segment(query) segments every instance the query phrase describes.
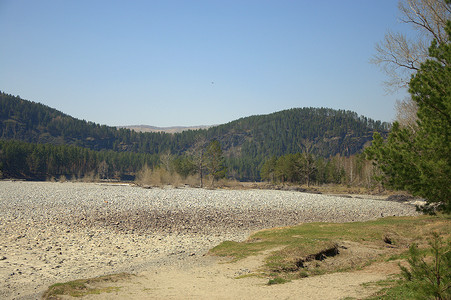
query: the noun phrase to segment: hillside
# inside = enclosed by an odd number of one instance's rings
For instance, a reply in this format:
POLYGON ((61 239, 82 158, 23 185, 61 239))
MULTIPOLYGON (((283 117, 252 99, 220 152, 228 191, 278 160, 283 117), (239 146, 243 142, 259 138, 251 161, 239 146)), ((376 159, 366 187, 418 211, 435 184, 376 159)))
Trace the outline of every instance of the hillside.
POLYGON ((311 144, 311 151, 320 156, 326 157, 338 154, 345 155, 355 154, 362 150, 365 143, 372 140, 373 131, 384 133, 389 129, 389 124, 358 116, 355 112, 322 108, 295 108, 266 115, 260 115, 243 118, 226 124, 213 127, 208 130, 208 136, 217 137, 227 149, 241 146, 241 152, 255 156, 277 156, 302 151, 307 144, 311 144))
POLYGON ((239 119, 226 124, 211 127, 207 129, 189 130, 172 134, 160 132, 152 132, 144 133, 122 128, 117 128, 77 119, 47 106, 0 92, 0 139, 7 140, 13 139, 31 143, 47 143, 57 145, 72 145, 95 150, 111 150, 121 152, 131 152, 157 154, 169 152, 175 155, 181 155, 192 146, 198 137, 202 136, 209 140, 219 140, 226 156, 229 170, 234 170, 237 178, 252 180, 259 179, 258 171, 265 159, 271 156, 277 156, 304 151, 306 149, 318 156, 329 157, 338 154, 346 156, 360 152, 367 143, 372 140, 373 132, 378 131, 385 135, 390 125, 359 116, 354 112, 324 108, 295 108, 266 115, 259 115, 239 119))
POLYGON ((45 105, 33 102, 2 93, 0 93, 0 139, 14 139, 29 142, 37 143, 64 144, 80 146, 94 150, 104 150, 125 151, 149 153, 156 153, 170 149, 170 144, 176 146, 177 142, 172 141, 171 135, 163 133, 148 133, 144 134, 135 132, 127 129, 117 129, 117 128, 77 119, 45 105))

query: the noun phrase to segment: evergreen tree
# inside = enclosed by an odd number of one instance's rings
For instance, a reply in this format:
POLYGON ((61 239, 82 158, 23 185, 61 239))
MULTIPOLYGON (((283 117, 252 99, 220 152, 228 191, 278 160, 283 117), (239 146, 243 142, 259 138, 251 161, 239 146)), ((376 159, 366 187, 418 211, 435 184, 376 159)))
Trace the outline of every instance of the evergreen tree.
POLYGON ((275 173, 277 162, 277 158, 274 156, 273 156, 265 162, 262 167, 260 172, 261 174, 261 179, 264 180, 272 182, 276 181, 275 180, 275 173))
MULTIPOLYGON (((375 134, 373 144, 367 151, 368 157, 374 160, 383 172, 381 180, 385 185, 397 189, 404 189, 416 195, 426 198, 428 204, 438 204, 438 208, 450 214, 451 210, 451 110, 451 46, 448 38, 448 43, 438 44, 435 40, 428 51, 431 58, 422 64, 419 70, 412 78, 409 84, 409 91, 413 100, 418 106, 418 127, 414 133, 409 127, 403 128, 396 122, 385 143, 380 135, 375 134)), ((448 20, 447 33, 451 38, 451 21, 448 20)))
POLYGON ((302 165, 301 169, 304 180, 308 187, 311 183, 315 178, 315 176, 317 172, 317 169, 313 155, 309 153, 303 153, 302 156, 302 165))
MULTIPOLYGON (((260 170, 265 160, 271 156, 279 157, 298 152, 298 141, 303 140, 311 141, 314 146, 311 153, 315 158, 320 157, 327 158, 337 154, 349 156, 361 151, 364 145, 372 139, 373 131, 378 130, 385 138, 389 124, 361 117, 354 112, 324 108, 295 108, 265 115, 247 117, 221 125, 202 130, 191 130, 173 134, 159 132, 139 133, 124 128, 120 129, 77 119, 44 105, 0 92, 0 139, 7 140, 15 139, 30 143, 77 146, 97 151, 136 152, 151 155, 155 157, 169 151, 174 156, 184 155, 193 158, 202 182, 205 165, 202 156, 207 144, 199 146, 198 141, 210 141, 216 138, 220 143, 231 175, 236 179, 246 181, 260 181, 260 170)), ((115 166, 119 166, 121 172, 125 172, 129 156, 120 156, 120 161, 107 161, 112 173, 108 176, 114 176, 115 166)), ((59 155, 52 155, 51 174, 60 172, 61 161, 59 155)), ((77 162, 69 155, 71 173, 78 168, 76 173, 83 172, 84 165, 77 162)), ((41 172, 39 159, 31 158, 34 173, 41 172)), ((184 174, 190 173, 188 164, 184 174)))
POLYGON ((418 299, 451 299, 451 241, 444 242, 438 233, 433 232, 432 237, 429 241, 430 248, 426 250, 432 255, 432 261, 426 259, 426 254, 418 249, 417 244, 412 244, 409 250, 409 256, 408 261, 410 268, 399 265, 403 277, 407 280, 418 299))

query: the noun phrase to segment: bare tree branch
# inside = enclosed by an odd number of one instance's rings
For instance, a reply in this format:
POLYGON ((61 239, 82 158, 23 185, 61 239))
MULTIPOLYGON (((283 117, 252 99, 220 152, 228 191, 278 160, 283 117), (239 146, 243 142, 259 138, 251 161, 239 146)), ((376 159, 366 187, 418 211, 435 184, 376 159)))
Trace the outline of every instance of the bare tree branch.
POLYGON ((398 8, 402 14, 401 22, 413 24, 414 27, 424 34, 428 35, 430 40, 432 39, 436 39, 438 43, 444 43, 447 39, 447 35, 444 29, 448 18, 449 18, 449 7, 444 0, 405 0, 399 2, 398 8))
POLYGON ((414 134, 417 130, 418 126, 417 121, 418 120, 417 113, 418 108, 416 103, 409 96, 402 101, 398 100, 395 105, 397 113, 396 118, 400 126, 409 128, 414 134))
POLYGON ((388 80, 385 84, 391 90, 396 90, 400 88, 405 88, 410 80, 411 75, 418 70, 420 66, 428 57, 428 47, 434 38, 439 44, 447 42, 447 35, 445 31, 446 22, 450 18, 451 10, 450 6, 445 3, 445 0, 400 0, 398 6, 401 16, 401 22, 412 25, 418 31, 418 37, 414 40, 408 39, 403 33, 397 33, 387 32, 383 40, 375 45, 376 53, 370 61, 372 63, 381 66, 382 70, 387 74, 388 80))
MULTIPOLYGON (((370 61, 372 63, 380 66, 382 70, 386 73, 388 80, 384 82, 389 92, 398 90, 407 87, 412 75, 419 70, 421 64, 429 58, 429 47, 433 39, 439 44, 443 44, 448 42, 448 36, 445 30, 446 24, 451 15, 451 5, 447 4, 445 0, 399 0, 398 7, 401 15, 400 20, 403 23, 412 25, 418 34, 415 40, 409 39, 402 33, 397 33, 387 32, 383 40, 375 45, 376 53, 370 61)), ((410 128, 415 132, 417 107, 410 98, 397 103, 396 107, 397 113, 397 121, 403 126, 410 128)))

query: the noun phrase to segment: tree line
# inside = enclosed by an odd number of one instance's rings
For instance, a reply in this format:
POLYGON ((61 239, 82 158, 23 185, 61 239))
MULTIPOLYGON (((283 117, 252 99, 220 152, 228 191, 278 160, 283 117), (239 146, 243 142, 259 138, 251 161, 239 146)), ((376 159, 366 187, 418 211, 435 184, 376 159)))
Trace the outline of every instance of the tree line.
POLYGON ((154 170, 163 169, 170 173, 177 173, 180 177, 185 178, 191 175, 199 175, 200 179, 199 186, 203 186, 203 177, 209 177, 211 187, 218 179, 226 177, 227 172, 221 147, 218 141, 204 142, 199 149, 202 155, 198 156, 194 151, 191 155, 173 156, 168 152, 162 155, 111 151, 98 151, 76 146, 30 143, 14 140, 0 140, 0 178, 12 178, 34 180, 45 180, 63 178, 69 179, 90 180, 100 179, 133 180, 146 169, 154 170))
MULTIPOLYGON (((209 141, 200 138, 195 144, 193 150, 182 155, 174 155, 168 152, 159 155, 127 152, 105 151, 97 151, 76 146, 29 143, 13 140, 0 140, 0 178, 14 178, 34 180, 46 180, 60 178, 86 180, 102 179, 131 180, 140 179, 145 184, 171 184, 177 177, 182 181, 192 176, 190 183, 201 187, 205 185, 214 186, 215 182, 222 178, 234 179, 233 170, 227 169, 230 164, 224 154, 220 144, 217 140, 209 141), (150 180, 152 176, 166 176, 167 180, 157 182, 150 180)), ((330 158, 316 158, 310 153, 296 153, 277 157, 273 156, 265 161, 258 173, 258 178, 275 183, 304 184, 322 184, 329 183, 364 186, 370 188, 375 186, 373 165, 361 155, 346 157, 338 155, 330 158)))
POLYGON ((299 152, 299 141, 310 140, 314 145, 312 151, 315 155, 328 158, 337 154, 347 156, 361 152, 364 146, 370 142, 375 131, 381 132, 382 136, 386 135, 389 124, 372 120, 349 111, 320 108, 296 108, 265 115, 246 117, 229 123, 200 130, 190 130, 173 134, 159 132, 155 133, 142 133, 122 128, 117 128, 77 119, 44 105, 0 92, 0 138, 5 140, 14 139, 32 143, 48 143, 56 145, 73 145, 99 151, 109 151, 143 153, 154 155, 160 155, 168 152, 176 156, 182 156, 192 151, 197 140, 202 139, 209 141, 218 140, 226 158, 225 163, 232 178, 243 181, 260 181, 259 172, 265 160, 269 157, 299 152))
POLYGON ((277 184, 282 184, 286 183, 306 185, 341 184, 351 186, 360 186, 372 189, 379 185, 375 178, 379 171, 374 167, 371 161, 366 160, 364 156, 360 154, 347 157, 338 155, 329 158, 315 157, 310 153, 302 152, 294 154, 289 154, 278 157, 273 156, 267 160, 263 165, 260 172, 262 180, 268 181, 277 184))
POLYGON ((129 179, 134 178, 135 174, 146 165, 153 167, 157 165, 159 160, 157 155, 127 152, 103 151, 98 151, 76 146, 30 143, 14 140, 0 140, 0 177, 7 178, 13 178, 37 180, 46 180, 63 176, 67 178, 80 179, 90 177, 96 177, 102 179, 129 179))

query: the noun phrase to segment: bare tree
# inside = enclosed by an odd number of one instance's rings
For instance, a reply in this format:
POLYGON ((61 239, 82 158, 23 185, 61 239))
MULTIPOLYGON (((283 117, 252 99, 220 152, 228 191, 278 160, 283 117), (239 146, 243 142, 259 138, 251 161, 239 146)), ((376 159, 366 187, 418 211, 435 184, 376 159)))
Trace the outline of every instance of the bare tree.
POLYGON ((167 151, 161 154, 160 157, 160 161, 162 166, 167 172, 172 173, 173 171, 172 163, 173 161, 173 156, 172 156, 170 151, 168 149, 167 151))
MULTIPOLYGON (((407 87, 411 77, 420 67, 421 63, 425 61, 429 56, 428 49, 431 43, 434 38, 439 44, 448 43, 448 37, 445 30, 447 20, 450 20, 451 10, 451 6, 444 0, 400 0, 398 4, 398 8, 401 15, 400 21, 413 27, 418 35, 413 39, 409 39, 404 33, 399 33, 387 32, 383 40, 375 45, 376 53, 370 61, 370 62, 380 66, 389 79, 385 83, 388 91, 395 91, 401 88, 407 87)), ((397 112, 397 120, 401 126, 409 128, 415 133, 417 108, 415 103, 409 98, 397 102, 396 108, 397 112)))
POLYGON ((108 179, 109 171, 109 167, 108 163, 104 160, 98 166, 98 173, 100 178, 103 179, 108 179))
POLYGON ((224 158, 220 143, 216 140, 212 140, 209 144, 206 150, 205 157, 206 155, 206 166, 208 171, 211 178, 211 188, 214 188, 214 184, 215 180, 217 180, 226 176, 227 169, 224 165, 224 158))
POLYGON ((421 63, 425 61, 428 57, 428 49, 432 40, 435 39, 439 44, 448 42, 448 37, 445 31, 447 21, 450 17, 451 9, 445 0, 400 0, 398 6, 401 15, 400 20, 401 22, 412 26, 418 34, 414 40, 410 39, 403 33, 386 32, 385 39, 376 44, 376 53, 371 60, 372 63, 379 65, 388 76, 388 80, 385 82, 389 90, 396 90, 406 86, 410 80, 411 75, 419 69, 421 63))
POLYGON ((193 164, 195 165, 199 174, 200 178, 200 186, 202 189, 203 185, 203 173, 205 166, 205 149, 207 142, 206 138, 203 136, 198 136, 192 148, 190 148, 187 152, 191 159, 193 164))
MULTIPOLYGON (((434 39, 440 44, 448 43, 448 36, 445 29, 447 22, 450 18, 451 10, 450 6, 446 2, 446 0, 405 0, 399 2, 399 9, 403 16, 401 19, 402 22, 413 25, 415 29, 419 30, 423 34, 427 35, 429 40, 434 39)), ((429 42, 425 47, 429 48, 429 42)))
POLYGON ((406 97, 403 101, 398 100, 395 105, 397 114, 396 115, 396 120, 401 126, 410 129, 414 134, 417 130, 418 125, 417 122, 418 118, 417 113, 418 108, 416 103, 410 97, 406 97))
POLYGON ((302 139, 300 143, 298 143, 298 147, 301 149, 302 153, 302 169, 301 171, 303 174, 308 187, 309 187, 312 179, 317 170, 315 165, 315 161, 314 157, 312 153, 315 146, 314 142, 307 139, 302 139))

